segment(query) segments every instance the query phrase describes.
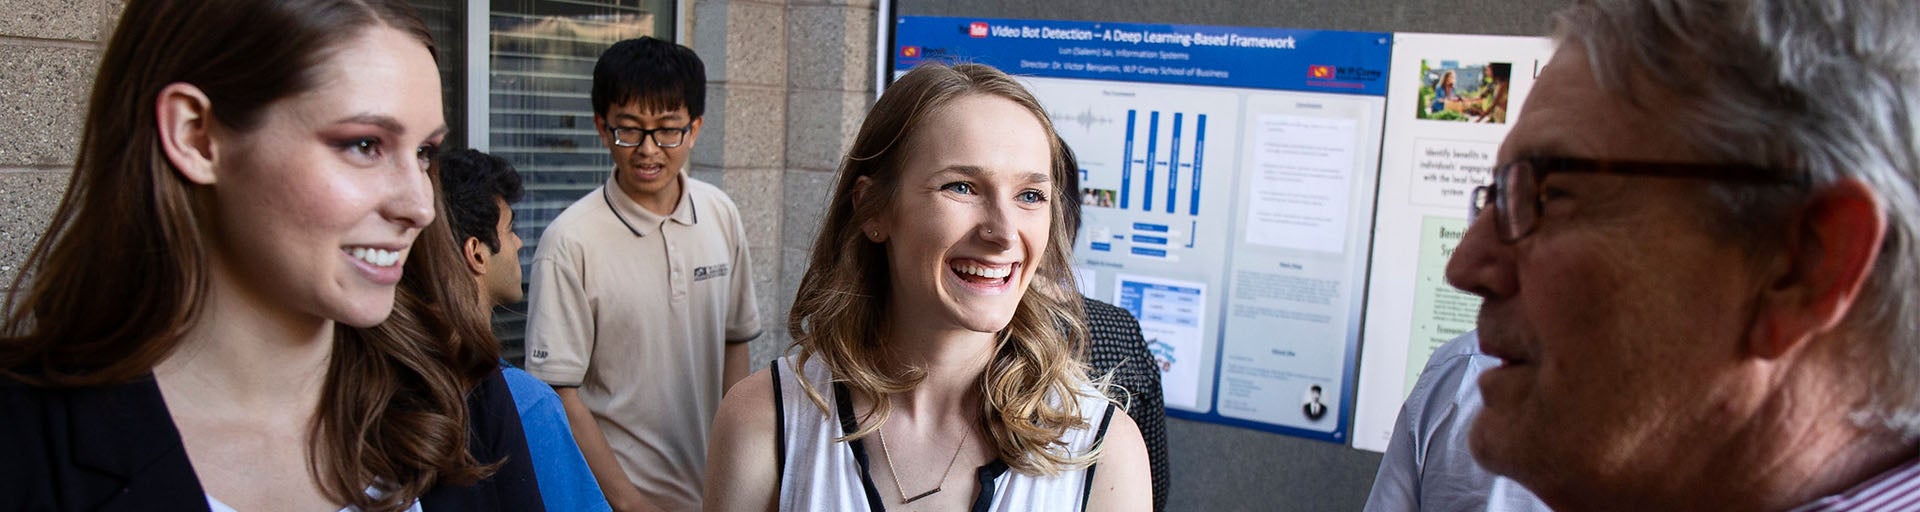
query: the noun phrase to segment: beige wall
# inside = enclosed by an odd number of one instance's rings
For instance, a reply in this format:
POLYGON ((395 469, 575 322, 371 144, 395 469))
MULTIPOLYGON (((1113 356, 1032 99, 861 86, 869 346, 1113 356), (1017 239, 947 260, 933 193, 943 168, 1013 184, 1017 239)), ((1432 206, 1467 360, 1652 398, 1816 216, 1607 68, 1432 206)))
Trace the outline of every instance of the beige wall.
POLYGON ((0 86, 0 290, 7 289, 64 191, 76 151, 81 118, 102 44, 116 21, 122 3, 118 0, 0 0, 0 32, 0 86))

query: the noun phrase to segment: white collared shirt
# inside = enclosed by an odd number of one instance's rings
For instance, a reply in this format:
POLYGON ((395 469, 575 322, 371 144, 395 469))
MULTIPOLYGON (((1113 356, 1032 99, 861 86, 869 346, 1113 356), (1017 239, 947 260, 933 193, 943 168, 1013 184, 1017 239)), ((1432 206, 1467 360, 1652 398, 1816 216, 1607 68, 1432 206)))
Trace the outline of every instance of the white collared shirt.
POLYGON ((1479 352, 1477 331, 1467 333, 1435 349, 1407 400, 1403 404, 1364 510, 1369 512, 1414 511, 1467 512, 1550 511, 1544 503, 1514 481, 1491 474, 1476 463, 1469 450, 1467 436, 1473 419, 1484 406, 1477 384, 1480 373, 1499 364, 1498 359, 1479 352))

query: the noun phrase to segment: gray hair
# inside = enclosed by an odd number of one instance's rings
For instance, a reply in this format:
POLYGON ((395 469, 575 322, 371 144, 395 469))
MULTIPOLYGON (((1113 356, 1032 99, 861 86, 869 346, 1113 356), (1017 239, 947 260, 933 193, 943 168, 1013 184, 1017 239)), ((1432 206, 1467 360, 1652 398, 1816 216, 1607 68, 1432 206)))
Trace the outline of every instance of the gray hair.
MULTIPOLYGON (((1858 339, 1848 355, 1872 377, 1867 407, 1851 416, 1861 426, 1881 425, 1912 438, 1920 434, 1920 314, 1920 275, 1920 191, 1916 191, 1916 173, 1920 166, 1920 2, 1908 0, 1581 0, 1558 16, 1557 40, 1582 44, 1600 87, 1634 99, 1631 88, 1647 86, 1676 101, 1659 106, 1692 146, 1717 160, 1805 172, 1805 182, 1815 189, 1846 179, 1860 180, 1884 200, 1890 230, 1862 294, 1845 321, 1858 339)), ((1775 189, 1717 185, 1713 193, 1722 205, 1714 231, 1753 250, 1776 247, 1788 217, 1806 197, 1805 188, 1775 189)))

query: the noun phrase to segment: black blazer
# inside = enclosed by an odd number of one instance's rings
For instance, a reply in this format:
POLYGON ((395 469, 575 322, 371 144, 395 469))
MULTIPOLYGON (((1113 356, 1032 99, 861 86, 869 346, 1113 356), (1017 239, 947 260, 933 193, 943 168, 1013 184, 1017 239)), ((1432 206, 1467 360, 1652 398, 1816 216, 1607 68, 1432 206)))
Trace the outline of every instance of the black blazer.
MULTIPOLYGON (((209 506, 155 381, 150 376, 127 384, 83 389, 50 389, 29 387, 0 377, 0 511, 208 511, 209 506)), ((497 370, 468 396, 471 422, 470 450, 481 462, 507 460, 493 476, 470 487, 438 485, 420 500, 424 510, 493 511, 543 511, 522 428, 507 385, 497 370)))

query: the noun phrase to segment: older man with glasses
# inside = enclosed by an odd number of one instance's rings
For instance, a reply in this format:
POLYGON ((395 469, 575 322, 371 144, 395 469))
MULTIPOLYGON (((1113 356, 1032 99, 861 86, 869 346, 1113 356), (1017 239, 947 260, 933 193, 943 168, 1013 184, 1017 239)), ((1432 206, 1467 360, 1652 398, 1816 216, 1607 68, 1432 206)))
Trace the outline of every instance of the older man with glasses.
POLYGON ((1920 278, 1920 191, 1920 2, 1872 0, 1582 0, 1559 16, 1559 52, 1541 72, 1520 118, 1502 147, 1494 184, 1475 196, 1476 218, 1446 270, 1451 283, 1485 299, 1479 319, 1480 348, 1503 362, 1478 380, 1486 406, 1472 425, 1471 449, 1482 466, 1524 484, 1557 510, 1913 510, 1920 507, 1920 478, 1915 439, 1920 436, 1920 278))

